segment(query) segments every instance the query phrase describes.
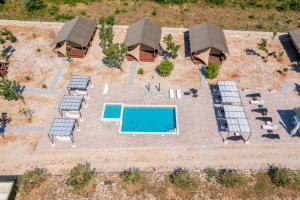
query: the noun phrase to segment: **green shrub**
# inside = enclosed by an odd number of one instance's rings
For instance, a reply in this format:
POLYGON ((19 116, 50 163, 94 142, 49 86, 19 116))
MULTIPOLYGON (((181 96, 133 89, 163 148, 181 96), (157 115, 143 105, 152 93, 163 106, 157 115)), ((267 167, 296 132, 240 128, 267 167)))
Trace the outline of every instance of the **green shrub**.
POLYGON ((57 14, 54 19, 57 21, 65 21, 73 19, 75 16, 72 14, 65 13, 61 14, 57 14))
POLYGON ((48 9, 48 13, 51 15, 57 15, 59 11, 59 7, 55 6, 53 6, 48 9))
POLYGON ((12 34, 12 32, 11 31, 7 29, 4 29, 0 31, 0 35, 7 36, 13 35, 12 34))
POLYGON ((191 177, 191 175, 188 170, 187 170, 180 168, 176 168, 170 175, 170 181, 175 185, 178 187, 182 188, 186 188, 193 189, 197 188, 197 184, 196 180, 191 177))
POLYGON ((215 63, 209 62, 207 67, 206 68, 207 74, 206 72, 207 78, 212 79, 216 78, 218 76, 219 70, 219 65, 215 63))
POLYGON ((108 47, 103 50, 103 54, 105 55, 104 59, 106 63, 109 67, 114 67, 122 69, 121 68, 122 64, 124 60, 128 50, 126 45, 123 43, 115 43, 108 47))
POLYGON ((208 2, 215 5, 224 5, 226 2, 226 0, 207 0, 207 2, 208 2))
POLYGON ((47 173, 45 169, 38 168, 34 168, 36 169, 26 171, 24 174, 19 177, 17 183, 18 191, 21 195, 25 195, 29 193, 32 189, 40 186, 46 179, 47 173))
POLYGON ((142 75, 144 74, 144 72, 143 68, 139 68, 137 72, 137 74, 142 75))
POLYGON ((216 169, 212 168, 208 167, 210 168, 207 168, 203 171, 206 173, 207 177, 207 178, 209 181, 213 178, 217 177, 218 175, 218 171, 216 169))
POLYGON ((288 172, 288 170, 284 168, 280 168, 273 165, 272 164, 269 168, 268 173, 274 185, 279 186, 287 186, 285 185, 289 184, 290 180, 288 172))
POLYGON ((4 44, 6 41, 2 38, 0 38, 0 44, 4 44))
POLYGON ((157 8, 154 8, 151 13, 152 16, 156 16, 157 14, 157 8))
POLYGON ((94 170, 92 170, 89 163, 84 163, 86 164, 79 164, 72 169, 69 174, 69 176, 66 183, 70 188, 76 190, 80 190, 87 186, 91 180, 95 175, 95 174, 94 170))
POLYGON ((231 170, 223 169, 219 171, 218 182, 226 187, 234 187, 240 185, 244 183, 244 177, 240 174, 233 170, 231 170))
POLYGON ((170 34, 166 35, 164 38, 164 42, 167 46, 167 50, 168 50, 172 58, 176 58, 178 55, 178 51, 180 47, 180 45, 176 45, 173 40, 173 36, 170 34))
POLYGON ((5 100, 10 101, 14 100, 15 101, 20 100, 18 99, 23 99, 22 95, 20 94, 18 90, 19 86, 16 82, 17 81, 12 81, 6 78, 2 78, 1 76, 0 81, 0 96, 2 96, 5 100))
POLYGON ((289 69, 286 67, 284 69, 283 67, 283 72, 288 72, 289 69))
POLYGON ((130 168, 126 170, 125 170, 121 173, 121 177, 123 181, 127 183, 134 184, 142 181, 143 179, 144 181, 144 175, 140 172, 139 168, 131 167, 133 168, 130 168))
POLYGON ((174 64, 170 61, 166 59, 164 59, 157 68, 157 71, 160 76, 165 77, 169 76, 173 70, 174 68, 174 64))
POLYGON ((48 5, 42 0, 26 0, 25 4, 26 10, 30 12, 34 11, 39 10, 46 7, 48 5))
POLYGON ((13 43, 14 43, 18 40, 17 39, 14 35, 12 35, 7 38, 13 43))

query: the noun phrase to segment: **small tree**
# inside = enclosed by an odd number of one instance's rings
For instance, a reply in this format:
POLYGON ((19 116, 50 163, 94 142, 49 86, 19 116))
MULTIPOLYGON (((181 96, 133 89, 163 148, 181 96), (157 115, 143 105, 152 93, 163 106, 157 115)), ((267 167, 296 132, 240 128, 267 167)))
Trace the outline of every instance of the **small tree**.
POLYGON ((42 0, 26 0, 25 5, 25 6, 27 10, 28 11, 30 12, 38 10, 46 7, 48 5, 42 0))
POLYGON ((18 87, 19 87, 16 81, 11 81, 6 78, 1 78, 0 81, 0 96, 1 96, 6 100, 10 101, 14 100, 17 101, 18 99, 22 99, 22 97, 21 95, 18 91, 18 87))
POLYGON ((140 182, 144 180, 144 176, 139 169, 140 168, 136 168, 134 167, 123 171, 121 174, 121 178, 122 178, 124 182, 128 183, 133 184, 140 182))
POLYGON ((77 191, 82 189, 89 184, 90 180, 95 176, 95 174, 94 170, 92 170, 89 163, 84 163, 86 164, 80 164, 76 165, 71 171, 70 170, 69 177, 66 184, 73 189, 77 191))
POLYGON ((162 61, 161 62, 157 69, 158 74, 163 77, 166 77, 170 75, 174 68, 174 64, 169 60, 165 59, 162 61))
POLYGON ((172 58, 176 58, 178 55, 178 51, 180 47, 180 45, 176 45, 173 41, 173 36, 170 34, 166 35, 164 38, 164 42, 165 42, 167 46, 167 50, 170 51, 171 56, 172 58))
POLYGON ((267 39, 261 39, 261 42, 259 43, 257 43, 257 45, 259 49, 267 54, 268 54, 269 51, 267 47, 267 39))
POLYGON ((274 185, 279 186, 285 186, 290 183, 290 178, 288 172, 288 170, 284 168, 280 168, 276 166, 272 165, 269 167, 268 174, 272 181, 274 185))
POLYGON ((98 22, 100 26, 99 35, 100 42, 100 46, 104 49, 109 48, 113 43, 114 34, 113 33, 113 26, 115 22, 115 18, 112 16, 110 16, 106 18, 104 17, 99 18, 98 22))
POLYGON ((218 76, 219 70, 219 65, 215 63, 210 62, 206 68, 207 72, 207 78, 212 79, 216 78, 218 76))
POLYGON ((117 44, 113 44, 109 47, 103 50, 104 55, 105 55, 104 59, 106 62, 108 66, 113 67, 121 68, 121 66, 123 62, 125 57, 128 50, 126 45, 123 43, 115 43, 117 44))
POLYGON ((195 189, 197 187, 197 183, 195 179, 194 180, 188 170, 183 169, 179 167, 179 168, 174 169, 174 170, 170 175, 170 181, 175 185, 178 187, 182 188, 186 188, 195 189))

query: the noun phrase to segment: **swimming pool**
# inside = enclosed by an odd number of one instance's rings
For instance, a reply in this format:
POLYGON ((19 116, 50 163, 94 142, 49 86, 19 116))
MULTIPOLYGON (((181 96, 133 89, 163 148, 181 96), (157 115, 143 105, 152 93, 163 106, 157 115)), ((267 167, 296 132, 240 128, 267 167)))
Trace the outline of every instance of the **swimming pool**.
POLYGON ((113 104, 104 104, 104 110, 102 119, 105 121, 115 121, 119 120, 120 124, 119 133, 124 134, 139 134, 137 133, 146 134, 179 134, 177 115, 177 107, 172 105, 173 106, 165 105, 135 105, 113 104))
POLYGON ((111 103, 107 104, 104 104, 103 108, 102 119, 104 121, 119 121, 120 119, 122 107, 122 104, 116 103, 111 103))

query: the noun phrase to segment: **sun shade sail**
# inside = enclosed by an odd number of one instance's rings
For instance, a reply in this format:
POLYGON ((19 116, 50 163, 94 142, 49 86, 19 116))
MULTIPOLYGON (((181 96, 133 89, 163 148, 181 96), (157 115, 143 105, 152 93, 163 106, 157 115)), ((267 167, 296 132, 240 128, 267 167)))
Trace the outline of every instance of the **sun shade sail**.
POLYGON ((58 136, 68 136, 73 135, 73 132, 76 124, 76 120, 75 119, 63 118, 55 118, 53 122, 50 130, 49 135, 58 136))
POLYGON ((70 90, 87 90, 88 87, 90 83, 90 77, 88 76, 72 76, 72 77, 67 88, 70 90))
POLYGON ((84 100, 84 97, 82 96, 64 96, 59 108, 60 111, 80 111, 82 104, 84 100))

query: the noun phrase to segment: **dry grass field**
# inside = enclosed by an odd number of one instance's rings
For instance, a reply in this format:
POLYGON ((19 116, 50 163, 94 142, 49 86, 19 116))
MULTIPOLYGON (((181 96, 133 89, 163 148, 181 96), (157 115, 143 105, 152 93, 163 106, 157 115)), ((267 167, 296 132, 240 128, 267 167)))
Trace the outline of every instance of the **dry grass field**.
POLYGON ((153 1, 143 0, 125 1, 127 0, 94 0, 87 4, 79 3, 75 5, 52 3, 56 0, 47 0, 48 7, 35 12, 26 12, 24 5, 25 0, 8 0, 5 5, 0 6, 0 18, 4 19, 37 20, 47 21, 64 20, 75 15, 83 15, 97 20, 99 17, 113 15, 117 18, 117 24, 128 24, 145 17, 158 22, 164 26, 173 27, 185 27, 193 24, 202 22, 206 20, 220 25, 227 29, 255 30, 276 31, 286 31, 300 25, 300 16, 298 11, 279 11, 272 7, 268 9, 265 5, 269 2, 265 0, 257 1, 258 6, 246 6, 245 8, 240 5, 243 1, 229 1, 223 6, 217 6, 210 4, 204 0, 200 0, 195 3, 187 3, 179 5, 162 5, 153 1), (53 13, 53 6, 58 10, 53 13))

